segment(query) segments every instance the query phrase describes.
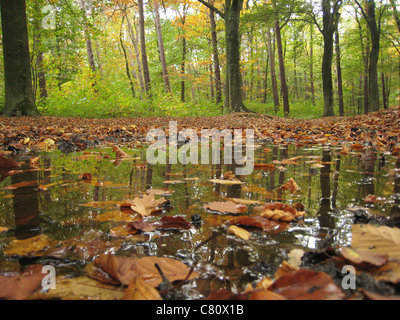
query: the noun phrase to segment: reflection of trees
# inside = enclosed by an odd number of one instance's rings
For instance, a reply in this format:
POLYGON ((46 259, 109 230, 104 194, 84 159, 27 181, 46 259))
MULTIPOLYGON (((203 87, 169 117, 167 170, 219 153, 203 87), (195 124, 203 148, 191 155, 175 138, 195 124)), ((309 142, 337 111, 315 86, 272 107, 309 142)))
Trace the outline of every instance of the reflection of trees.
POLYGON ((341 157, 339 154, 336 160, 336 163, 334 175, 334 179, 332 195, 332 208, 337 209, 337 202, 336 204, 338 191, 339 177, 341 161, 341 157))
MULTIPOLYGON (((395 204, 391 209, 390 213, 393 214, 400 214, 400 174, 396 174, 395 172, 394 187, 394 194, 395 204)), ((400 158, 397 158, 396 165, 397 170, 399 170, 400 168, 400 158)))
POLYGON ((39 208, 38 175, 36 170, 28 170, 29 166, 25 163, 22 167, 23 172, 11 176, 11 182, 13 185, 18 183, 31 182, 26 187, 22 187, 12 190, 13 196, 13 204, 17 238, 25 238, 33 235, 31 234, 37 232, 36 228, 40 225, 41 221, 39 217, 39 208))
POLYGON ((321 161, 324 163, 324 167, 321 168, 320 176, 321 198, 320 209, 318 213, 318 217, 319 223, 321 228, 327 228, 329 229, 335 226, 333 217, 330 215, 331 209, 331 188, 330 184, 331 164, 332 158, 330 149, 324 149, 322 155, 321 161))

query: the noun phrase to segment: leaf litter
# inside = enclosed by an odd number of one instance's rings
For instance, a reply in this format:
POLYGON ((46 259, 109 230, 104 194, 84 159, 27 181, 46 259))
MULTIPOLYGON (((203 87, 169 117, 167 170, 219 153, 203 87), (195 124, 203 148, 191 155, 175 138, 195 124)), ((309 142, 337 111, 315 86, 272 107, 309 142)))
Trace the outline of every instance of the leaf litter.
MULTIPOLYGON (((42 235, 24 240, 8 239, 14 232, 11 225, 1 226, 2 238, 7 243, 2 253, 8 256, 26 256, 40 258, 58 257, 64 259, 73 254, 94 267, 87 275, 69 279, 59 278, 60 287, 70 288, 64 299, 88 299, 89 295, 82 294, 85 287, 108 288, 109 295, 102 295, 96 289, 90 296, 111 299, 164 299, 166 290, 156 287, 163 283, 173 292, 179 292, 180 286, 173 287, 174 282, 196 280, 206 266, 194 263, 187 249, 182 249, 176 256, 183 257, 186 264, 174 259, 153 256, 143 257, 136 247, 124 246, 124 237, 140 235, 146 238, 129 238, 142 244, 152 238, 161 240, 160 244, 169 249, 167 240, 174 236, 198 241, 198 249, 220 237, 230 233, 238 238, 238 245, 262 243, 263 237, 290 235, 290 231, 302 226, 314 217, 299 200, 306 204, 305 194, 308 190, 307 177, 296 174, 288 179, 279 179, 279 186, 259 187, 227 171, 203 182, 201 176, 189 177, 184 175, 178 180, 163 179, 164 188, 149 185, 137 186, 138 181, 146 181, 142 174, 149 171, 148 165, 141 162, 135 150, 145 147, 143 137, 150 127, 165 128, 168 121, 161 118, 156 120, 136 119, 128 124, 123 119, 96 121, 96 130, 87 130, 90 120, 77 119, 72 127, 69 120, 51 118, 35 119, 18 119, 18 125, 1 117, 3 150, 0 156, 1 181, 27 171, 20 168, 23 163, 18 156, 20 150, 29 149, 33 155, 28 160, 28 165, 38 172, 51 169, 45 166, 46 158, 42 152, 53 152, 57 149, 66 155, 95 147, 111 147, 113 154, 84 155, 77 163, 88 161, 100 161, 125 170, 128 163, 134 163, 129 169, 131 178, 124 197, 114 198, 99 194, 106 189, 94 170, 81 167, 77 178, 88 188, 94 188, 95 197, 79 203, 80 209, 90 213, 81 219, 83 225, 75 227, 81 234, 59 240, 42 235), (200 194, 191 206, 181 207, 172 196, 181 196, 189 186, 194 181, 197 188, 210 184, 215 191, 222 194, 214 200, 203 201, 200 194), (83 236, 86 228, 98 228, 105 228, 105 233, 92 238, 83 236), (213 218, 216 226, 202 234, 198 231, 208 226, 213 218), (117 255, 129 253, 130 248, 135 248, 129 258, 117 255), (171 204, 177 207, 170 216, 171 204), (106 139, 110 132, 114 133, 111 140, 106 139), (13 156, 5 149, 14 150, 13 156), (138 180, 131 179, 136 173, 138 180), (121 282, 123 287, 114 287, 121 282)), ((340 250, 326 246, 296 252, 296 267, 283 260, 277 271, 243 286, 243 290, 235 292, 216 289, 210 292, 208 298, 239 299, 367 299, 397 298, 398 291, 395 286, 390 287, 386 283, 399 284, 399 273, 397 247, 396 219, 379 219, 366 215, 368 221, 366 225, 352 224, 352 243, 340 250), (354 265, 364 287, 345 293, 340 287, 339 271, 346 262, 354 265), (385 228, 373 226, 370 222, 384 222, 385 228)), ((332 154, 369 161, 380 154, 380 165, 390 156, 397 157, 400 151, 395 138, 399 132, 392 124, 397 122, 400 107, 360 117, 320 119, 311 121, 272 118, 260 115, 236 114, 221 118, 215 118, 206 125, 221 129, 233 124, 237 128, 258 128, 255 132, 263 153, 271 158, 278 150, 274 147, 287 148, 293 144, 298 148, 329 147, 332 154)), ((309 166, 311 174, 338 165, 332 158, 308 163, 302 159, 311 154, 296 155, 255 163, 259 180, 267 178, 266 183, 275 173, 281 175, 303 165, 309 166)), ((51 296, 38 292, 36 274, 30 272, 2 277, 0 281, 12 282, 17 276, 30 282, 27 290, 16 287, 11 292, 1 291, 5 299, 25 299, 35 291, 43 299, 51 296)), ((71 184, 32 183, 26 180, 21 182, 2 184, 6 197, 19 190, 39 190, 45 194, 54 189, 71 184)), ((383 207, 382 197, 368 191, 361 199, 367 206, 383 207)), ((179 119, 180 126, 202 129, 202 123, 197 119, 179 119)), ((326 244, 336 236, 326 233, 326 244)), ((64 297, 60 289, 54 297, 64 297)), ((396 187, 398 183, 394 173, 392 180, 396 187)))

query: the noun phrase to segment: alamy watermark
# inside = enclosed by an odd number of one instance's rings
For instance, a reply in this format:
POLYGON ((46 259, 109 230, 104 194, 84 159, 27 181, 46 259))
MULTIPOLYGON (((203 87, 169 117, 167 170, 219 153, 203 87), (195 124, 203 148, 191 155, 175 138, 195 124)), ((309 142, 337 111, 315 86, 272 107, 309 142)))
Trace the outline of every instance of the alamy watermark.
POLYGON ((341 283, 342 289, 346 290, 350 289, 355 290, 356 288, 356 270, 354 266, 350 265, 344 265, 341 272, 342 274, 346 274, 343 278, 341 283))
POLYGON ((182 164, 211 164, 215 164, 236 165, 235 174, 239 176, 250 175, 254 170, 254 130, 250 129, 245 129, 245 139, 241 129, 235 129, 233 130, 225 129, 221 131, 216 129, 202 129, 200 138, 194 129, 188 129, 178 132, 177 123, 173 121, 169 123, 169 133, 168 140, 164 131, 160 129, 153 129, 148 132, 146 139, 151 144, 147 152, 146 159, 149 164, 177 164, 178 162, 182 164), (223 142, 223 160, 221 154, 221 142, 223 142), (243 144, 244 138, 246 143, 243 144))
POLYGON ((43 266, 41 273, 44 274, 46 274, 46 276, 44 276, 41 283, 43 291, 48 291, 51 289, 56 289, 56 271, 54 267, 55 266, 47 265, 45 266, 43 266))

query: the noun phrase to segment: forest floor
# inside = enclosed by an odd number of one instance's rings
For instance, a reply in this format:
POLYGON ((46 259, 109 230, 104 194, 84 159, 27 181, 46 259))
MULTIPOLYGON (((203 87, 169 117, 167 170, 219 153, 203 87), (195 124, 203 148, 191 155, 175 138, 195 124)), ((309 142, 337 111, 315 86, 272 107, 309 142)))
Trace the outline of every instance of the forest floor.
POLYGON ((148 132, 152 129, 162 129, 168 136, 168 129, 171 121, 176 121, 178 130, 193 129, 200 135, 202 129, 231 129, 253 129, 257 140, 264 140, 278 144, 295 143, 299 145, 312 144, 335 145, 339 143, 345 143, 356 147, 367 146, 376 147, 382 151, 398 152, 398 138, 400 131, 400 107, 395 107, 381 111, 353 117, 332 117, 308 120, 296 119, 285 119, 262 114, 236 113, 224 116, 195 118, 196 117, 178 118, 158 117, 148 118, 83 119, 79 118, 44 117, 36 118, 27 117, 19 118, 0 118, 0 139, 3 150, 17 148, 24 146, 41 149, 56 146, 67 153, 71 151, 83 150, 89 147, 104 146, 111 144, 120 144, 130 147, 144 141, 148 132))
MULTIPOLYGON (((43 151, 59 150, 65 154, 97 147, 121 146, 134 149, 145 144, 147 134, 153 129, 162 129, 168 137, 170 129, 176 120, 178 130, 191 129, 200 135, 202 129, 254 130, 255 139, 261 146, 266 144, 306 146, 315 145, 337 149, 338 153, 351 156, 360 156, 366 159, 380 155, 393 155, 397 162, 400 156, 400 106, 373 113, 354 117, 334 117, 308 120, 286 119, 260 114, 238 113, 222 116, 205 118, 139 118, 93 119, 52 117, 29 118, 0 118, 0 169, 4 169, 4 178, 17 163, 12 159, 13 155, 21 155, 43 151)), ((243 293, 233 294, 222 290, 211 293, 210 299, 354 299, 400 299, 400 223, 397 215, 392 220, 376 218, 376 223, 385 226, 385 230, 372 226, 361 230, 356 223, 353 232, 353 240, 358 237, 369 250, 357 251, 346 247, 339 253, 324 245, 322 250, 303 252, 301 258, 303 265, 310 269, 294 267, 284 261, 275 274, 275 282, 268 277, 258 283, 256 287, 248 287, 243 293), (339 288, 343 283, 343 267, 349 263, 358 267, 357 292, 351 291, 344 293, 339 288), (388 260, 387 251, 395 256, 395 260, 388 260), (378 252, 376 247, 384 247, 385 253, 378 252), (332 292, 332 281, 338 286, 332 292)), ((0 298, 19 297, 28 298, 40 284, 43 276, 39 269, 33 272, 31 291, 16 285, 9 278, 18 280, 20 276, 10 277, 0 277, 0 298)), ((117 274, 112 274, 111 279, 124 280, 128 274, 118 274, 121 269, 118 264, 124 264, 128 261, 103 254, 97 261, 100 269, 109 271, 118 270, 117 274)), ((126 299, 134 299, 131 295, 140 283, 136 280, 131 283, 126 291, 112 289, 112 297, 123 294, 126 299)), ((253 220, 243 216, 247 224, 265 227, 256 216, 253 220)), ((32 181, 24 181, 11 187, 15 189, 29 185, 32 186, 32 181)), ((279 188, 295 189, 294 180, 290 178, 291 184, 287 183, 279 188)), ((398 199, 398 182, 395 182, 393 199, 398 199)), ((185 268, 182 274, 188 279, 191 274, 185 268)), ((265 211, 284 211, 266 206, 265 211)), ((150 299, 161 298, 158 294, 144 297, 150 299)), ((0 226, 0 232, 7 232, 8 228, 0 226)), ((31 167, 35 165, 36 158, 30 159, 31 167)), ((290 206, 284 206, 298 213, 296 208, 290 206)), ((167 295, 172 289, 159 291, 167 295)), ((89 173, 84 173, 82 179, 87 180, 89 173)), ((245 239, 242 235, 234 233, 238 238, 245 239)), ((72 287, 78 288, 77 282, 73 282, 72 287)), ((40 247, 33 250, 39 252, 44 248, 40 247)), ((89 241, 84 245, 91 249, 89 241)), ((65 250, 73 250, 66 244, 65 250)), ((9 250, 7 254, 19 254, 9 250)), ((332 240, 327 235, 326 243, 332 240)), ((398 171, 394 171, 394 176, 398 177, 398 171)), ((153 196, 151 205, 156 203, 153 196)), ((179 292, 178 286, 172 290, 179 292)), ((150 262, 153 263, 155 258, 151 257, 150 262)), ((290 158, 288 163, 296 159, 290 158)), ((8 186, 3 188, 13 190, 8 186)))

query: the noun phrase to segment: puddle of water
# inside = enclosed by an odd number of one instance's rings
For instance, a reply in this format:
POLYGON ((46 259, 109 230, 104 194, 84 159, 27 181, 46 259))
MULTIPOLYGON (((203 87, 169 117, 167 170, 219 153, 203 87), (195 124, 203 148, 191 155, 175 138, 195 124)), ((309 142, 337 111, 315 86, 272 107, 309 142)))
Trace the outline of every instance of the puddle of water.
MULTIPOLYGON (((20 171, 10 176, 3 176, 0 183, 0 226, 7 227, 8 231, 0 233, 0 273, 17 271, 19 266, 33 263, 52 264, 56 266, 58 275, 79 276, 86 265, 98 254, 111 250, 122 256, 162 256, 177 259, 195 268, 201 276, 188 287, 188 298, 193 299, 206 297, 211 293, 221 288, 241 293, 247 284, 273 274, 282 261, 288 258, 288 253, 295 248, 307 250, 329 245, 345 246, 351 244, 351 230, 354 214, 346 209, 350 206, 360 206, 370 209, 372 213, 387 216, 400 214, 400 159, 385 155, 385 162, 379 154, 373 158, 362 152, 355 152, 345 156, 339 154, 339 150, 316 146, 299 148, 293 145, 286 146, 266 145, 258 149, 255 156, 256 163, 265 164, 301 156, 297 163, 283 166, 277 164, 274 171, 257 168, 251 175, 242 177, 244 185, 225 185, 210 183, 209 179, 216 179, 228 171, 235 171, 234 165, 148 165, 145 161, 146 149, 125 150, 132 158, 116 162, 112 149, 97 149, 65 155, 58 151, 43 153, 35 169, 30 166, 28 157, 16 159, 23 163, 20 171), (228 198, 238 198, 265 202, 280 201, 287 204, 301 202, 306 208, 306 218, 291 222, 286 230, 274 233, 251 229, 252 239, 245 241, 227 233, 224 223, 234 217, 210 212, 203 209, 204 204, 215 201, 224 201, 228 198), (201 217, 201 223, 189 230, 174 231, 160 230, 144 234, 124 237, 114 236, 110 230, 127 223, 107 220, 107 214, 115 219, 115 213, 120 211, 118 204, 128 199, 132 199, 149 189, 165 189, 171 205, 160 213, 150 217, 149 221, 158 221, 162 215, 181 216, 190 222, 195 217, 201 217), (27 258, 5 255, 3 251, 13 238, 24 239, 41 234, 63 243, 79 238, 82 244, 74 242, 69 249, 49 256, 27 258), (294 194, 276 190, 291 178, 302 188, 294 194), (367 195, 376 195, 378 201, 368 204, 363 200, 367 195), (329 243, 324 242, 327 236, 335 234, 329 243), (263 151, 266 146, 271 152, 263 151)), ((248 215, 252 214, 253 205, 248 205, 248 215)))

